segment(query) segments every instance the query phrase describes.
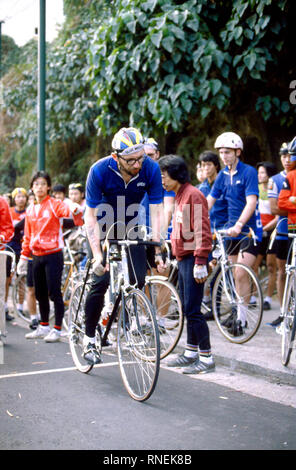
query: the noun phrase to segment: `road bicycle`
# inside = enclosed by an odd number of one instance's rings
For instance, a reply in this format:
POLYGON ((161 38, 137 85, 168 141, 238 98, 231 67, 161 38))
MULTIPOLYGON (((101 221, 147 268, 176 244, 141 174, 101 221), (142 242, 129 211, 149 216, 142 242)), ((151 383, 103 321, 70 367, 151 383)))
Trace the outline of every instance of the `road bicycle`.
MULTIPOLYGON (((145 292, 153 306, 155 310, 158 325, 160 341, 160 359, 163 359, 171 353, 177 345, 183 331, 184 319, 181 301, 177 290, 173 283, 165 276, 157 274, 155 275, 147 275, 145 282, 145 292)), ((170 252, 167 242, 165 243, 166 249, 163 250, 163 258, 164 262, 168 261, 169 265, 177 260, 170 261, 169 251, 170 252)), ((172 276, 173 270, 171 267, 170 272, 172 276)))
MULTIPOLYGON (((70 242, 68 237, 72 232, 72 230, 68 230, 63 235, 65 246, 63 250, 64 258, 64 265, 61 283, 61 288, 65 309, 65 315, 63 321, 63 325, 66 330, 68 329, 68 310, 73 283, 74 280, 79 277, 80 273, 79 268, 79 261, 81 256, 86 254, 81 250, 76 251, 71 249, 70 242)), ((11 296, 15 314, 27 323, 31 323, 31 317, 30 313, 27 274, 18 275, 15 271, 12 276, 11 287, 11 296), (22 305, 21 309, 18 307, 22 305)), ((52 302, 50 302, 50 310, 49 319, 51 320, 54 316, 54 308, 52 302)), ((79 237, 83 235, 79 233, 79 237)))
MULTIPOLYGON (((255 335, 259 328, 261 323, 263 311, 263 296, 261 286, 256 275, 252 269, 240 263, 236 263, 232 264, 228 258, 224 244, 224 239, 229 236, 227 230, 217 230, 213 236, 213 248, 212 252, 213 260, 212 264, 213 268, 205 284, 204 291, 208 289, 211 293, 211 301, 209 304, 202 301, 201 310, 203 314, 212 312, 214 318, 219 330, 225 338, 231 342, 240 344, 248 341, 255 335), (239 336, 235 330, 235 322, 243 310, 246 327, 241 330, 239 336), (237 280, 237 275, 243 276, 244 280, 244 284, 243 291, 239 291, 237 280)), ((178 290, 178 274, 177 261, 173 260, 170 274, 168 278, 178 290)), ((245 237, 252 237, 255 241, 255 234, 251 231, 247 234, 241 234, 245 237)), ((242 239, 237 242, 241 243, 242 239)))
POLYGON ((84 245, 86 241, 86 237, 82 230, 79 228, 74 234, 76 242, 76 250, 72 249, 71 244, 71 235, 73 234, 73 230, 66 231, 63 235, 65 245, 63 250, 64 258, 64 266, 61 283, 61 289, 65 308, 65 312, 63 320, 63 326, 66 331, 68 331, 69 319, 69 307, 71 295, 75 282, 81 280, 83 276, 83 269, 80 268, 80 263, 86 255, 86 249, 84 245))
MULTIPOLYGON (((158 327, 153 307, 144 292, 135 285, 130 285, 127 256, 129 248, 133 245, 160 246, 160 243, 140 240, 112 240, 106 244, 106 260, 109 266, 110 278, 108 293, 109 303, 113 306, 104 331, 99 324, 96 333, 96 345, 99 351, 104 346, 108 345, 108 337, 114 322, 116 326, 116 336, 119 365, 122 379, 128 393, 135 401, 146 401, 152 394, 158 381, 160 362, 160 344, 158 327)), ((89 277, 91 269, 91 261, 88 260, 84 280, 77 283, 72 293, 69 307, 70 323, 69 343, 72 356, 75 365, 80 372, 88 374, 94 366, 86 362, 83 357, 83 338, 85 331, 85 321, 84 306, 89 284, 89 277)))
POLYGON ((15 253, 12 251, 8 250, 5 246, 6 245, 2 245, 0 248, 5 247, 5 249, 1 251, 0 252, 0 256, 5 256, 4 264, 2 261, 2 268, 1 277, 3 276, 4 279, 1 279, 2 285, 2 289, 0 303, 0 341, 2 337, 6 337, 6 316, 4 304, 5 296, 5 292, 6 270, 6 257, 8 256, 11 258, 12 262, 11 268, 11 272, 14 272, 16 264, 15 259, 15 253))
MULTIPOLYGON (((214 270, 214 276, 219 268, 212 290, 212 309, 214 318, 219 329, 225 338, 231 342, 241 344, 247 342, 255 335, 259 328, 261 323, 263 311, 263 296, 261 286, 255 273, 251 268, 241 263, 231 263, 228 257, 224 243, 225 238, 229 238, 228 229, 214 231, 214 238, 215 246, 213 252, 213 257, 217 260, 217 264, 214 270), (237 331, 236 326, 236 320, 241 320, 243 327, 237 331)), ((254 233, 251 229, 249 233, 242 233, 242 236, 252 238, 256 242, 256 238, 254 233)), ((237 242, 241 243, 242 239, 237 242)))
MULTIPOLYGON (((294 346, 295 335, 296 331, 296 233, 283 233, 277 232, 277 235, 288 237, 291 241, 289 251, 285 268, 286 276, 281 312, 282 321, 277 328, 277 332, 281 334, 282 339, 281 344, 281 358, 283 366, 288 366, 294 346)), ((271 247, 273 242, 274 238, 271 242, 271 247)))

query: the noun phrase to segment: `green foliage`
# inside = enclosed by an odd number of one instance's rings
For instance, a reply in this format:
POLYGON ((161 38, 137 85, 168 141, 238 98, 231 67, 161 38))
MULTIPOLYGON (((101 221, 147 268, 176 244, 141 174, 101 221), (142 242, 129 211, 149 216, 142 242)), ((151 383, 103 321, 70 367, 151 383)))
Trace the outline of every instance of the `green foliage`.
POLYGON ((20 49, 16 44, 14 40, 10 37, 5 35, 2 35, 1 42, 1 76, 5 75, 8 71, 10 67, 18 63, 20 54, 20 49))
MULTIPOLYGON (((88 73, 93 91, 98 99, 99 112, 96 122, 99 132, 110 135, 123 123, 139 126, 145 132, 157 132, 180 131, 187 124, 189 117, 195 116, 203 120, 215 109, 227 111, 233 103, 242 86, 255 91, 254 97, 258 111, 262 111, 264 119, 271 117, 262 107, 261 85, 268 83, 268 67, 274 67, 279 59, 283 44, 280 38, 287 25, 287 1, 272 2, 268 0, 241 0, 218 2, 190 0, 183 2, 168 0, 133 0, 116 0, 114 4, 117 14, 97 23, 97 28, 90 45, 90 67, 88 73)), ((280 109, 295 116, 294 109, 286 101, 280 103, 280 109)), ((281 123, 288 123, 283 115, 281 123)))
MULTIPOLYGON (((210 143, 209 135, 227 122, 237 122, 242 115, 248 122, 248 116, 255 111, 259 121, 289 127, 295 122, 295 105, 289 101, 289 81, 296 77, 291 59, 294 55, 294 27, 293 2, 264 0, 99 0, 64 0, 64 9, 67 19, 55 42, 47 45, 46 102, 47 167, 54 175, 58 175, 66 183, 86 175, 89 162, 94 160, 98 141, 102 142, 124 125, 136 125, 146 135, 151 134, 164 143, 163 148, 175 151, 178 146, 188 159, 206 144, 210 143), (228 115, 230 120, 221 120, 228 115)), ((1 144, 13 145, 14 156, 10 159, 16 170, 16 174, 9 173, 12 181, 33 171, 36 159, 37 125, 37 41, 33 40, 18 50, 11 41, 6 44, 11 54, 3 81, 4 105, 1 112, 15 123, 11 130, 2 133, 1 144)), ((105 143, 98 154, 105 155, 105 143)), ((0 154, 6 159, 8 151, 0 154)))

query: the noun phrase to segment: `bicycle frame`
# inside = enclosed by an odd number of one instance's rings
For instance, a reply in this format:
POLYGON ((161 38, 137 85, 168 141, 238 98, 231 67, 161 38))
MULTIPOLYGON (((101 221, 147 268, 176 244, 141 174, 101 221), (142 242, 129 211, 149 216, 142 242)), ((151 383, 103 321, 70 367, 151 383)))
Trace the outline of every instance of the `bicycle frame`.
MULTIPOLYGON (((293 272, 296 277, 296 234, 288 234, 288 238, 292 238, 292 245, 290 248, 289 252, 293 251, 292 252, 292 254, 291 263, 286 262, 285 268, 286 278, 284 292, 283 299, 281 307, 281 316, 285 315, 284 314, 284 305, 286 305, 288 288, 288 285, 291 274, 293 274, 293 272)), ((289 255, 288 253, 288 258, 286 259, 289 259, 289 255)), ((295 278, 295 282, 296 284, 296 280, 295 278)))
MULTIPOLYGON (((2 336, 6 338, 6 328, 5 326, 6 322, 4 304, 4 298, 0 300, 1 304, 3 301, 3 310, 3 317, 1 320, 2 313, 0 310, 0 341, 2 336)), ((6 249, 7 250, 4 250, 0 251, 0 255, 5 256, 10 256, 12 260, 12 264, 11 271, 14 272, 16 263, 15 262, 15 253, 6 249)), ((5 283, 4 286, 4 290, 3 294, 5 295, 5 283)), ((6 278, 6 268, 5 270, 5 280, 6 278)))

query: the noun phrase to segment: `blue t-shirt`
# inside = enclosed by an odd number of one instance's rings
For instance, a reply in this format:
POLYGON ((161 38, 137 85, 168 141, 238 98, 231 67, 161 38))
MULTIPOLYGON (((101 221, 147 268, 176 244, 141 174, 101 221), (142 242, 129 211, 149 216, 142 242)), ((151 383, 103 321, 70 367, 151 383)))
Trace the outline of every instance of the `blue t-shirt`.
MULTIPOLYGON (((268 198, 273 198, 278 199, 281 190, 287 174, 285 170, 284 170, 279 173, 271 177, 268 182, 268 198)), ((288 233, 288 221, 287 216, 279 216, 279 219, 277 225, 277 230, 280 232, 284 233, 288 233)), ((277 235, 276 239, 286 240, 289 238, 277 235)))
POLYGON ((124 238, 126 231, 138 224, 138 218, 139 206, 145 194, 148 194, 149 204, 158 204, 162 202, 162 186, 160 169, 158 164, 148 157, 143 162, 140 172, 127 183, 124 180, 118 168, 117 163, 112 156, 108 156, 94 163, 89 171, 86 184, 86 202, 87 206, 98 209, 97 216, 103 238, 111 225, 117 222, 115 233, 111 233, 109 238, 124 238))
MULTIPOLYGON (((223 193, 216 201, 209 213, 210 217, 211 231, 223 229, 228 220, 227 219, 227 201, 223 193)), ((210 194, 213 184, 211 185, 207 179, 204 182, 197 186, 197 187, 204 195, 206 198, 210 194)))
MULTIPOLYGON (((231 175, 227 167, 220 171, 216 179, 210 194, 217 201, 223 194, 227 202, 227 225, 225 228, 235 225, 246 205, 246 197, 252 195, 256 195, 258 200, 259 195, 258 182, 258 175, 256 170, 251 166, 244 163, 239 160, 235 172, 231 175)), ((249 232, 249 227, 253 229, 260 242, 262 238, 262 226, 257 200, 257 207, 253 214, 244 227, 242 227, 242 232, 249 232)), ((241 235, 236 238, 241 238, 245 235, 241 235)))

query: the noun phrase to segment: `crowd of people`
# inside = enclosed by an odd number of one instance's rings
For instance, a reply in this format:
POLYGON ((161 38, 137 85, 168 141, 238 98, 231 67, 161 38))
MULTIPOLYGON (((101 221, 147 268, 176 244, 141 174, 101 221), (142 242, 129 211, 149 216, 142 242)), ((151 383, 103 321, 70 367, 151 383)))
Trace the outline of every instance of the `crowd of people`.
MULTIPOLYGON (((61 184, 52 185, 48 173, 41 171, 34 173, 29 189, 15 188, 10 195, 3 195, 0 208, 4 206, 1 216, 1 241, 15 251, 18 260, 17 273, 27 273, 32 332, 26 334, 27 339, 43 338, 46 342, 55 342, 60 339, 64 309, 61 291, 61 279, 63 268, 63 229, 84 225, 93 261, 92 283, 85 304, 86 329, 84 339, 84 357, 91 364, 101 363, 101 356, 95 344, 95 332, 104 304, 104 297, 110 281, 108 267, 103 264, 102 243, 113 226, 112 239, 124 238, 128 230, 144 224, 154 241, 160 241, 162 236, 171 240, 172 254, 178 261, 179 291, 187 326, 187 342, 183 353, 167 362, 169 367, 182 367, 184 373, 193 374, 210 372, 216 369, 211 352, 210 334, 207 322, 214 318, 210 312, 204 316, 201 311, 202 300, 210 303, 211 289, 204 292, 211 256, 213 231, 221 228, 229 230, 226 245, 229 260, 249 266, 257 272, 265 259, 269 277, 267 291, 264 301, 264 309, 271 309, 275 287, 281 304, 284 289, 285 267, 289 247, 288 236, 278 235, 272 249, 269 245, 271 234, 277 226, 282 234, 296 227, 296 171, 296 137, 289 143, 284 143, 279 150, 282 169, 279 173, 277 167, 269 162, 259 162, 255 168, 243 161, 244 145, 240 136, 232 131, 218 135, 213 148, 201 153, 196 168, 199 185, 193 186, 190 182, 188 166, 182 156, 172 155, 160 156, 159 144, 152 138, 144 138, 139 130, 134 128, 122 128, 114 136, 110 155, 100 159, 91 166, 84 186, 80 183, 70 184, 67 188, 61 184), (54 302, 55 318, 53 329, 49 324, 49 298, 54 302), (256 241, 243 237, 252 228, 256 241), (39 307, 40 320, 36 317, 36 300, 39 307)), ((156 247, 154 253, 148 253, 142 245, 131 249, 129 262, 131 282, 136 282, 141 289, 144 285, 147 268, 147 258, 155 271, 165 274, 170 269, 162 257, 160 248, 156 247)), ((241 335, 247 326, 246 307, 240 304, 230 326, 233 335, 241 335)), ((235 281, 239 292, 244 290, 244 273, 237 269, 235 281)), ((11 266, 7 260, 6 285, 6 302, 11 275, 11 266)), ((271 324, 276 327, 281 321, 280 314, 271 324)), ((5 303, 7 321, 13 319, 5 303)))

